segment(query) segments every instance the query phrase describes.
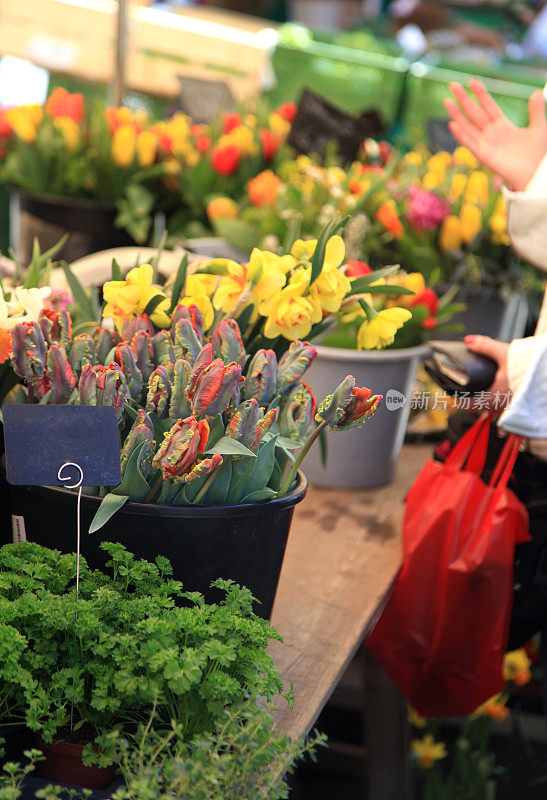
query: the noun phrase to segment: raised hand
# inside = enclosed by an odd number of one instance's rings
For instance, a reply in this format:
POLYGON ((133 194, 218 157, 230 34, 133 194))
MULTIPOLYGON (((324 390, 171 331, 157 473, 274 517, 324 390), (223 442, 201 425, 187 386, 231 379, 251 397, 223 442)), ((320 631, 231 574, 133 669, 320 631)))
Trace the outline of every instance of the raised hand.
POLYGON ((545 114, 545 100, 542 91, 538 89, 531 96, 529 102, 529 127, 519 128, 509 121, 479 79, 474 78, 469 81, 469 86, 477 101, 476 103, 459 83, 450 83, 450 89, 456 99, 449 98, 444 101, 445 107, 451 118, 449 127, 455 138, 472 152, 481 163, 502 177, 509 187, 516 190, 524 190, 542 159, 547 153, 547 122, 545 114))

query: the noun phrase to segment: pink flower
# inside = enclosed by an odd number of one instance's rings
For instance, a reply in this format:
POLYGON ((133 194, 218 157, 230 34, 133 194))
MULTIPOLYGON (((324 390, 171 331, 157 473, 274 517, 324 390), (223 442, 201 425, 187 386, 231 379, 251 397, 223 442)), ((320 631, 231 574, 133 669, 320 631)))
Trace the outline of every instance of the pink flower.
POLYGON ((433 230, 438 227, 445 218, 451 213, 451 209, 448 203, 441 197, 433 193, 425 191, 416 186, 412 186, 409 191, 409 201, 406 215, 409 222, 414 228, 420 231, 424 231, 433 230))

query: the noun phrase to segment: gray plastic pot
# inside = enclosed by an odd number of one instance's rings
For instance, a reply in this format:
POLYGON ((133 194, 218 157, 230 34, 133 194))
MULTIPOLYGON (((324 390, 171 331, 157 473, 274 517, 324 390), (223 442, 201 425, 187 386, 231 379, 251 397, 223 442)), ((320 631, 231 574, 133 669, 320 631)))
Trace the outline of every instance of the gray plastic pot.
POLYGON ((361 351, 318 346, 318 355, 307 375, 307 382, 319 401, 332 392, 348 374, 354 375, 358 387, 366 386, 376 394, 381 394, 385 397, 374 417, 362 426, 351 430, 328 435, 327 464, 322 466, 319 444, 313 446, 305 462, 306 474, 310 483, 322 487, 359 489, 384 485, 391 482, 404 439, 409 414, 412 389, 420 359, 428 352, 428 345, 385 351, 361 351))

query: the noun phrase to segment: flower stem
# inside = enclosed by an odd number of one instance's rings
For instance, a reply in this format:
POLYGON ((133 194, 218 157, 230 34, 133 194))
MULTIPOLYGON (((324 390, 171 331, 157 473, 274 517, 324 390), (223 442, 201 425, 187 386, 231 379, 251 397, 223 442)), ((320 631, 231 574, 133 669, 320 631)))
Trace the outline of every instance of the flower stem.
POLYGON ((192 502, 192 504, 199 504, 212 484, 216 477, 221 465, 218 466, 209 476, 201 488, 192 502))
POLYGON ((361 307, 365 313, 368 319, 371 320, 378 316, 378 312, 368 303, 361 298, 358 298, 358 302, 361 307))
POLYGON ((151 500, 161 487, 163 482, 163 476, 160 474, 157 479, 152 488, 145 498, 144 502, 147 503, 151 502, 151 500))
POLYGON ((288 492, 292 484, 300 466, 313 444, 318 437, 320 433, 328 424, 327 420, 323 420, 311 435, 298 455, 291 469, 278 492, 278 496, 282 496, 288 492))

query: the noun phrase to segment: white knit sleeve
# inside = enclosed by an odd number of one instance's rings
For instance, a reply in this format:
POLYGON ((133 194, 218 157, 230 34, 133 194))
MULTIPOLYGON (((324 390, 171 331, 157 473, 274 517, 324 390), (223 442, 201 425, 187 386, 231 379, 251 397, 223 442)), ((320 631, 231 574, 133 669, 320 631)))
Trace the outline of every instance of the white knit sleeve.
POLYGON ((510 404, 500 419, 500 427, 509 432, 516 433, 531 439, 547 439, 547 333, 514 341, 510 344, 508 356, 508 374, 510 387, 513 396, 510 404))

